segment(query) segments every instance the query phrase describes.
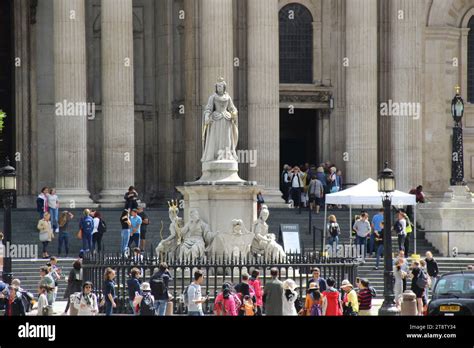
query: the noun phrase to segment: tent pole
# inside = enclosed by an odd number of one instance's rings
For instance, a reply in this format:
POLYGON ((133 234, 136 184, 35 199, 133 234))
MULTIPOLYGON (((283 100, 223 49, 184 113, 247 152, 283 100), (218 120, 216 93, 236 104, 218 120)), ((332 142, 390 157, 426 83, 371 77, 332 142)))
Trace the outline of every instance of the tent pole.
POLYGON ((417 220, 416 209, 417 207, 416 202, 414 206, 413 205, 414 215, 414 253, 417 254, 417 220))
POLYGON ((349 234, 350 250, 352 250, 352 205, 349 205, 349 234))
POLYGON ((324 223, 323 221, 323 244, 322 246, 323 254, 325 249, 326 235, 327 217, 327 204, 325 201, 324 223))

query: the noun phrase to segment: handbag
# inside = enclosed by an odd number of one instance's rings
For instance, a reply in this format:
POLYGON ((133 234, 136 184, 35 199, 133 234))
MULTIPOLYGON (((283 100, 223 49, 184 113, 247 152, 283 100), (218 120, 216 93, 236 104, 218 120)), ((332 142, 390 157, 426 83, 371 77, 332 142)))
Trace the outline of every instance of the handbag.
POLYGON ((49 241, 49 232, 47 231, 43 231, 39 233, 39 238, 40 242, 44 242, 49 241))
POLYGON ((78 239, 82 239, 83 234, 82 229, 79 229, 79 230, 76 235, 76 236, 78 239))

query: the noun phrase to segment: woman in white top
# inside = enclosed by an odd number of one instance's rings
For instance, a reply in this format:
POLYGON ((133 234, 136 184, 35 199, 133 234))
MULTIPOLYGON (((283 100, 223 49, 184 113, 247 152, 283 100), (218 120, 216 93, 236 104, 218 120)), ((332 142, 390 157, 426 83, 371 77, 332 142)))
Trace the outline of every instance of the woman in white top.
POLYGON ((102 251, 102 240, 103 234, 99 229, 100 222, 102 218, 101 213, 98 211, 94 211, 93 214, 93 223, 94 225, 92 235, 92 251, 95 252, 96 245, 97 245, 97 249, 99 253, 102 251))
POLYGON ((406 220, 403 213, 399 212, 397 215, 397 221, 395 224, 395 229, 397 233, 399 250, 403 250, 404 251, 405 249, 404 244, 405 246, 406 230, 406 220))
POLYGON ((96 295, 92 291, 92 282, 86 281, 83 286, 83 290, 79 296, 75 297, 73 305, 78 311, 78 316, 93 316, 97 315, 98 311, 98 303, 96 295))
POLYGON ((298 293, 294 290, 297 288, 297 284, 291 279, 286 279, 282 285, 283 289, 282 300, 282 316, 294 316, 298 315, 295 304, 298 298, 298 293))
POLYGON ((58 233, 59 231, 58 216, 59 218, 59 200, 55 188, 50 188, 49 193, 46 197, 48 205, 49 212, 51 216, 51 222, 53 229, 54 232, 58 233))

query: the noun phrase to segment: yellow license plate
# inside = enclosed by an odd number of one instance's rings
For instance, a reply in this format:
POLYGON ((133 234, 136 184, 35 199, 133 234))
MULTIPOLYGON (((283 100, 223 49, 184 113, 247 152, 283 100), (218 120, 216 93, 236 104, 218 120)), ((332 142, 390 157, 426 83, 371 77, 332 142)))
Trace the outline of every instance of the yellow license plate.
POLYGON ((453 306, 440 306, 440 311, 443 312, 459 312, 460 310, 460 306, 456 305, 451 305, 453 306))

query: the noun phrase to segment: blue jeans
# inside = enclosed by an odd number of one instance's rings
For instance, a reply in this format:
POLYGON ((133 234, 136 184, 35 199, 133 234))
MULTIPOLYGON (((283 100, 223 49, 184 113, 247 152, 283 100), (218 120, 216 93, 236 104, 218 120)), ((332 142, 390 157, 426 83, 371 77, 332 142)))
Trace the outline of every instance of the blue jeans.
POLYGON ((54 233, 59 228, 58 221, 59 209, 57 208, 49 208, 49 212, 51 217, 51 223, 54 233))
POLYGON ((113 307, 111 302, 107 301, 105 303, 105 315, 107 316, 111 316, 113 313, 113 307))
POLYGON ((358 245, 362 248, 363 248, 363 255, 364 259, 366 257, 366 253, 367 237, 361 237, 357 235, 356 234, 355 244, 358 245))
POLYGON ((136 234, 131 235, 129 239, 128 246, 131 249, 132 244, 135 242, 137 248, 141 247, 140 246, 140 233, 134 233, 136 234))
POLYGON ((69 251, 69 233, 67 232, 59 232, 58 241, 58 255, 61 254, 62 249, 62 245, 64 244, 66 253, 66 257, 68 255, 69 251))
POLYGON ((130 237, 130 229, 122 229, 121 238, 121 252, 124 253, 128 247, 128 245, 130 237))
POLYGON ((84 252, 91 251, 92 249, 92 234, 87 234, 83 232, 82 239, 82 248, 84 252))
POLYGON ((383 243, 379 244, 376 251, 376 266, 378 269, 379 265, 380 259, 383 253, 384 249, 383 243))
POLYGON ((167 308, 168 300, 156 300, 154 304, 155 306, 155 311, 157 316, 165 316, 167 308))
MULTIPOLYGON (((337 249, 339 240, 339 236, 334 236, 336 237, 329 237, 328 240, 328 244, 332 247, 335 242, 336 246, 336 249, 335 250, 337 254, 337 249)), ((336 257, 335 255, 334 257, 336 257)))
POLYGON ((188 316, 204 316, 204 315, 202 311, 198 312, 200 311, 191 311, 193 312, 188 312, 188 316))

